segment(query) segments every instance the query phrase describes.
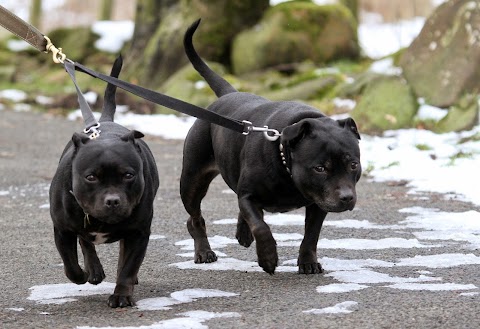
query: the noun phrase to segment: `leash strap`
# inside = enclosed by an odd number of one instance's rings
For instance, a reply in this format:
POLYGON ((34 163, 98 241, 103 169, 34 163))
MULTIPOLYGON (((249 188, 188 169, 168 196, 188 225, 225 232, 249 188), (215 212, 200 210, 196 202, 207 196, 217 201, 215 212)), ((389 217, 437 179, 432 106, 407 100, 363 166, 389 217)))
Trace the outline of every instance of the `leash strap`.
POLYGON ((89 134, 90 139, 94 139, 97 138, 100 132, 98 129, 100 125, 95 118, 91 109, 86 100, 77 83, 75 75, 75 67, 73 62, 68 60, 64 62, 64 66, 67 72, 70 76, 73 83, 76 89, 81 112, 84 120, 85 126, 84 133, 89 134))
POLYGON ((76 70, 83 72, 89 75, 114 85, 126 91, 152 102, 183 113, 221 126, 241 133, 248 134, 251 130, 252 126, 250 122, 241 121, 223 116, 217 113, 160 93, 124 81, 113 77, 96 72, 76 62, 74 64, 76 70))
POLYGON ((29 24, 27 24, 20 18, 0 5, 0 25, 27 42, 38 50, 43 52, 47 51, 47 40, 45 39, 43 34, 34 27, 29 24))

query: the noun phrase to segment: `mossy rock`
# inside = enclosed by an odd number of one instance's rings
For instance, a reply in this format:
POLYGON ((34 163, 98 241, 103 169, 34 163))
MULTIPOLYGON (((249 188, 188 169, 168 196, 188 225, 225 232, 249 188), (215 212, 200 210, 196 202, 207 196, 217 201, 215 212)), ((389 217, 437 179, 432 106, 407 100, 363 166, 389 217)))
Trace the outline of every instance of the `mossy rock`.
POLYGON ((290 1, 271 7, 265 14, 260 22, 254 27, 238 34, 235 38, 232 47, 232 65, 234 73, 239 74, 289 63, 301 62, 309 59, 318 64, 324 63, 342 58, 357 58, 359 54, 359 48, 357 36, 357 25, 356 21, 347 8, 342 5, 328 5, 320 6, 310 2, 296 1, 290 1))
POLYGON ((470 95, 466 95, 455 105, 449 108, 448 114, 433 127, 432 126, 432 130, 438 133, 455 132, 472 129, 478 122, 479 114, 479 101, 477 96, 470 95))
POLYGON ((0 65, 0 81, 5 82, 14 82, 15 73, 16 71, 16 67, 13 65, 0 65))
POLYGON ((61 48, 68 58, 74 61, 83 62, 89 56, 99 51, 93 46, 100 37, 89 29, 89 27, 77 27, 75 28, 61 28, 53 30, 49 32, 49 37, 56 46, 61 48))
POLYGON ((297 84, 282 88, 272 91, 262 93, 262 96, 274 101, 293 100, 308 100, 318 98, 322 98, 322 95, 326 94, 330 90, 337 84, 337 80, 333 77, 322 77, 300 82, 297 84))
POLYGON ((363 92, 367 86, 376 80, 384 76, 384 75, 377 73, 369 71, 365 71, 356 77, 353 82, 345 82, 337 87, 336 93, 338 97, 353 98, 360 96, 363 92))
POLYGON ((374 133, 394 129, 408 128, 413 126, 413 121, 418 109, 418 102, 410 87, 403 78, 393 76, 380 76, 369 83, 365 88, 356 107, 352 113, 352 117, 356 120, 360 127, 361 131, 374 133))
POLYGON ((418 96, 424 98, 428 104, 442 108, 446 108, 455 104, 466 92, 474 94, 480 92, 480 37, 479 33, 480 7, 478 1, 464 0, 448 0, 438 7, 425 23, 423 28, 419 35, 402 55, 400 62, 404 75, 418 96))

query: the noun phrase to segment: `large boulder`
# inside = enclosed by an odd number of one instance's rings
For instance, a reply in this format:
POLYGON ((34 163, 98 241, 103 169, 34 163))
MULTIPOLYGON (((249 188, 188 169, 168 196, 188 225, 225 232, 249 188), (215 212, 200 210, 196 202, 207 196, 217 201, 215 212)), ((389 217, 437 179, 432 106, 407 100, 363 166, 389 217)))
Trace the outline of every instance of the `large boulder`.
POLYGON ((283 64, 299 62, 309 59, 318 64, 324 63, 341 58, 356 58, 359 54, 359 48, 357 36, 357 24, 355 19, 347 8, 341 4, 320 6, 311 2, 299 1, 291 1, 276 5, 267 10, 259 23, 251 29, 246 30, 235 37, 232 47, 232 66, 235 73, 240 74, 283 64))
POLYGON ((468 94, 464 96, 458 103, 450 107, 447 115, 435 125, 432 129, 434 131, 440 133, 450 132, 455 131, 455 132, 472 129, 478 122, 479 110, 479 100, 477 96, 468 94))
POLYGON ((403 78, 396 76, 386 76, 378 75, 367 83, 351 116, 358 122, 361 131, 375 133, 393 129, 408 128, 413 126, 414 119, 418 109, 418 102, 412 90, 403 78))
POLYGON ((469 0, 449 0, 439 7, 428 19, 419 35, 401 57, 400 64, 406 78, 418 96, 425 98, 426 102, 432 105, 445 108, 454 105, 466 93, 477 93, 480 89, 480 2, 469 0))

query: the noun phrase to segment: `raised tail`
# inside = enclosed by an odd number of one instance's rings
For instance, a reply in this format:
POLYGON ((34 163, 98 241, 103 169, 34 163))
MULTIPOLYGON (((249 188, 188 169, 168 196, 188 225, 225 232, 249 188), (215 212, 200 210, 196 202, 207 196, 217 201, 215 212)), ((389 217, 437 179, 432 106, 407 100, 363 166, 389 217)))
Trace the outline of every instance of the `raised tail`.
MULTIPOLYGON (((114 116, 116 109, 116 93, 117 87, 109 83, 108 82, 104 95, 104 102, 101 116, 99 120, 100 122, 105 121, 109 121, 114 122, 114 116)), ((123 63, 123 59, 120 54, 116 59, 112 67, 111 71, 110 76, 117 78, 119 75, 122 68, 123 63)))
POLYGON ((186 54, 193 66, 200 74, 206 81, 218 97, 231 93, 238 91, 223 78, 213 71, 210 68, 201 58, 196 51, 193 45, 192 38, 196 30, 199 25, 201 20, 199 19, 190 26, 187 30, 184 37, 184 46, 186 54))

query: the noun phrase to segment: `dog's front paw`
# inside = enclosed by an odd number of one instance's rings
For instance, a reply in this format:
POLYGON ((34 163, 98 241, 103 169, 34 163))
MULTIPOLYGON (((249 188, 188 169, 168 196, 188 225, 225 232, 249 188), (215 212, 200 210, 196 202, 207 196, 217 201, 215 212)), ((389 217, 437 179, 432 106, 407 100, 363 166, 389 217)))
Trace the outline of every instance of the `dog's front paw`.
POLYGON ((196 252, 195 255, 194 262, 197 263, 211 263, 217 261, 217 257, 215 253, 211 250, 205 250, 207 251, 200 252, 196 252))
POLYGON ((259 266, 262 267, 263 270, 269 274, 273 275, 278 264, 278 256, 276 251, 272 254, 260 256, 259 255, 258 262, 259 266))
POLYGON ((322 270, 321 264, 316 262, 317 263, 311 263, 299 264, 298 267, 298 273, 301 274, 316 274, 323 273, 323 268, 322 270))
POLYGON ((254 240, 254 238, 248 225, 244 220, 239 220, 238 225, 237 223, 236 239, 238 240, 239 244, 247 248, 251 245, 254 240))
POLYGON ((109 297, 108 302, 108 306, 112 308, 116 308, 120 307, 121 308, 134 306, 135 304, 132 297, 130 296, 118 295, 114 294, 109 297))
POLYGON ((88 273, 84 272, 83 270, 75 271, 70 271, 66 269, 65 272, 66 275, 68 279, 72 282, 76 284, 85 284, 87 281, 89 277, 88 273))
POLYGON ((258 262, 259 266, 266 272, 270 274, 274 274, 275 269, 278 264, 278 256, 276 247, 276 243, 271 234, 269 236, 256 239, 257 241, 256 249, 257 247, 258 262))
POLYGON ((100 266, 100 268, 91 269, 93 270, 89 273, 88 279, 88 282, 94 285, 100 284, 106 276, 104 273, 103 267, 100 266))

